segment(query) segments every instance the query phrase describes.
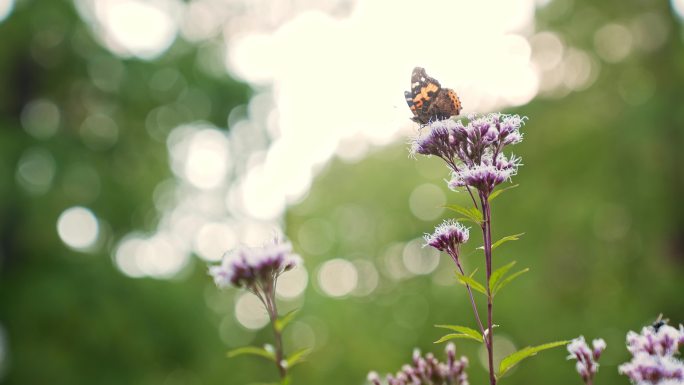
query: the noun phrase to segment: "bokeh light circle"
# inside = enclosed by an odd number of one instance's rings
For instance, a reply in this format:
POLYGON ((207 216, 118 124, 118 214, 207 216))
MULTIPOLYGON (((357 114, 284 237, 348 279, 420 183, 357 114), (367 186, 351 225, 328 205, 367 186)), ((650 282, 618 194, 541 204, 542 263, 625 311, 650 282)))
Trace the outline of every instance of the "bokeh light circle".
POLYGON ((433 247, 423 247, 423 240, 422 239, 415 239, 407 243, 403 250, 402 256, 402 260, 407 270, 414 274, 421 275, 428 274, 435 270, 439 263, 439 254, 433 247))
POLYGON ((317 275, 318 281, 318 285, 325 294, 331 297, 344 297, 353 291, 357 285, 358 277, 358 273, 355 266, 350 262, 344 259, 333 259, 324 263, 320 268, 317 275))
POLYGON ((99 232, 98 220, 90 209, 77 206, 66 209, 60 215, 57 222, 57 229, 60 239, 67 245, 72 248, 79 250, 87 249, 93 246, 97 240, 99 232))
POLYGON ((132 234, 125 238, 118 244, 114 253, 114 259, 117 266, 125 275, 137 278, 147 276, 160 279, 172 278, 185 267, 189 259, 189 253, 183 247, 180 240, 168 232, 162 231, 151 236, 145 236, 141 234, 132 234))
POLYGON ((173 1, 156 0, 150 1, 122 0, 100 0, 96 5, 96 15, 102 27, 102 37, 109 48, 116 53, 123 56, 134 56, 144 59, 152 59, 158 56, 168 49, 175 39, 179 27, 173 15, 173 8, 177 3, 173 1))
POLYGON ((409 207, 414 216, 420 219, 428 221, 438 218, 443 212, 443 207, 446 203, 446 197, 443 191, 436 185, 430 183, 426 183, 416 187, 412 192, 409 199, 409 207))
POLYGON ((220 260, 224 252, 234 248, 237 244, 237 238, 234 230, 228 223, 210 222, 201 226, 194 239, 194 250, 203 260, 215 262, 220 260))
POLYGON ((174 129, 167 139, 167 146, 170 152, 172 171, 181 178, 197 188, 207 190, 214 189, 222 185, 232 166, 229 148, 229 143, 224 133, 209 124, 199 122, 192 124, 183 125, 174 129))
POLYGON ((268 315, 263 305, 257 297, 251 293, 241 293, 235 304, 235 317, 240 324, 246 328, 255 330, 260 329, 267 325, 269 321, 268 315))
POLYGON ((298 297, 304 293, 308 283, 308 273, 303 265, 298 265, 293 269, 281 275, 278 279, 278 284, 276 288, 276 292, 279 297, 286 299, 293 299, 298 297))
POLYGON ((17 164, 16 177, 18 184, 28 192, 34 194, 42 194, 48 192, 52 186, 56 170, 56 161, 49 151, 41 148, 27 148, 23 153, 17 164))
POLYGON ((0 0, 0 22, 1 22, 9 16, 13 9, 14 5, 14 0, 0 0))
POLYGON ((38 139, 46 139, 51 137, 57 132, 61 118, 60 110, 55 103, 46 99, 37 99, 26 104, 22 110, 20 119, 23 127, 27 133, 38 139))

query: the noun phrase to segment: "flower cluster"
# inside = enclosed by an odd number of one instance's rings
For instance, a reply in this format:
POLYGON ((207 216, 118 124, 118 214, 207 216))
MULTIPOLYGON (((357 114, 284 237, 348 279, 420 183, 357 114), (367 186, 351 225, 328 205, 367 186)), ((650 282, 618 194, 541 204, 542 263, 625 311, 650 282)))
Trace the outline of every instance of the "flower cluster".
POLYGON ((503 154, 500 154, 496 161, 492 160, 491 154, 485 154, 482 158, 482 163, 469 167, 464 167, 456 171, 452 172, 452 177, 448 184, 450 189, 455 190, 460 187, 471 186, 479 190, 488 194, 492 192, 496 186, 508 180, 517 173, 517 169, 520 164, 520 158, 513 156, 508 160, 503 154))
POLYGON ((273 287, 278 276, 284 272, 290 270, 301 263, 301 258, 297 255, 292 253, 292 243, 275 240, 260 247, 242 247, 226 252, 220 265, 210 267, 209 272, 217 286, 222 288, 232 285, 240 288, 244 287, 251 291, 261 288, 268 288, 273 287))
POLYGON ((497 185, 502 183, 515 175, 520 164, 520 158, 514 157, 507 158, 501 153, 505 146, 522 142, 522 135, 519 130, 525 121, 525 117, 495 113, 481 116, 469 115, 467 124, 449 119, 432 122, 429 126, 429 133, 421 137, 414 139, 411 150, 413 154, 434 155, 443 159, 448 165, 452 171, 452 178, 448 185, 452 188, 463 187, 474 187, 484 194, 489 195, 497 185))
POLYGON ((267 243, 260 247, 241 247, 225 253, 221 264, 209 267, 209 273, 218 287, 223 288, 232 285, 239 288, 245 288, 254 294, 263 304, 270 318, 275 338, 275 346, 263 349, 263 353, 274 358, 274 362, 282 380, 287 379, 288 366, 284 356, 282 338, 282 327, 277 326, 278 314, 276 299, 276 286, 278 277, 284 272, 292 269, 301 263, 301 258, 292 252, 292 243, 282 241, 276 238, 271 242, 267 243))
POLYGON ((458 256, 458 246, 468 241, 469 237, 469 230, 459 223, 450 219, 445 221, 436 228, 433 234, 425 234, 424 238, 427 245, 431 246, 440 251, 445 252, 453 256, 458 256))
POLYGON ((633 356, 631 361, 620 366, 619 372, 629 377, 635 385, 651 385, 684 384, 684 362, 674 357, 678 352, 680 345, 684 345, 684 326, 680 325, 678 329, 663 323, 658 325, 644 327, 640 334, 630 331, 627 335, 627 348, 633 356))
POLYGON ((598 370, 599 365, 597 361, 606 347, 606 342, 602 339, 596 339, 592 341, 593 349, 590 349, 583 336, 574 339, 568 344, 567 349, 570 354, 567 359, 577 359, 576 369, 585 384, 591 384, 594 376, 598 370))
MULTIPOLYGON (((467 357, 463 356, 456 360, 456 351, 454 343, 449 343, 446 347, 447 362, 443 363, 436 359, 433 354, 429 353, 422 357, 419 350, 415 350, 413 356, 413 365, 404 365, 401 370, 395 375, 387 374, 386 379, 387 385, 469 385, 466 370, 468 363, 467 357)), ((368 381, 374 385, 382 385, 380 378, 376 372, 370 372, 368 376, 368 381)))

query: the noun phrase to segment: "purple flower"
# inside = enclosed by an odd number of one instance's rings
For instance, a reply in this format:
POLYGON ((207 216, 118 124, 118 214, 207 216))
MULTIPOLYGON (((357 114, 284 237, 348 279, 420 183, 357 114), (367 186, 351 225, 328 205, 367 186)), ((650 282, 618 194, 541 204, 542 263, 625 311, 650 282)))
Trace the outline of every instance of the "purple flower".
POLYGON ((606 342, 602 339, 596 339, 592 341, 593 349, 590 349, 583 336, 574 339, 568 344, 567 349, 570 354, 567 359, 577 359, 576 368, 577 372, 585 383, 589 384, 597 372, 599 367, 598 360, 601 354, 606 347, 606 342))
POLYGON ((501 153, 494 162, 489 154, 484 156, 481 163, 475 165, 462 167, 460 170, 452 173, 452 177, 448 184, 450 189, 455 190, 460 187, 471 186, 488 195, 493 191, 496 186, 510 179, 513 175, 517 174, 517 170, 520 164, 520 158, 512 156, 509 160, 501 153))
POLYGON ((290 270, 301 263, 301 258, 297 255, 292 253, 292 245, 288 242, 283 242, 275 240, 260 247, 243 247, 232 250, 225 253, 221 264, 209 267, 209 272, 217 286, 222 288, 232 285, 238 287, 245 287, 252 290, 257 286, 266 287, 272 286, 279 275, 286 271, 290 270))
MULTIPOLYGON (((395 375, 387 374, 386 379, 386 385, 468 385, 468 378, 465 370, 468 366, 468 362, 467 358, 463 356, 456 360, 456 352, 454 343, 450 343, 446 345, 447 363, 440 362, 433 354, 429 353, 423 357, 418 349, 414 350, 413 359, 413 365, 404 365, 400 371, 395 375)), ((380 378, 376 372, 370 372, 368 375, 368 381, 374 385, 382 385, 380 378)))
POLYGON ((449 163, 453 161, 458 151, 459 145, 454 133, 454 129, 457 123, 452 120, 441 120, 433 122, 429 126, 429 131, 425 136, 414 138, 411 150, 411 154, 434 155, 440 157, 449 163))
POLYGON ((479 116, 475 115, 469 115, 464 125, 463 120, 456 121, 448 119, 433 122, 428 125, 429 132, 425 135, 414 139, 411 150, 412 154, 434 155, 443 159, 451 169, 453 177, 449 184, 450 188, 467 187, 474 187, 486 195, 491 193, 496 185, 508 180, 515 175, 520 164, 520 159, 515 157, 508 159, 501 153, 505 146, 519 143, 524 138, 519 131, 527 118, 516 115, 509 115, 497 113, 493 113, 479 116))
POLYGON ((374 385, 381 385, 380 379, 378 373, 373 371, 372 371, 368 373, 367 380, 374 385))
POLYGON ((674 383, 682 384, 684 380, 684 363, 677 359, 671 356, 664 356, 650 355, 643 352, 638 352, 630 362, 620 365, 619 369, 619 373, 626 375, 631 379, 634 384, 643 385, 649 384, 660 385, 666 380, 678 381, 674 383))
POLYGON ((637 353, 642 352, 652 355, 665 356, 669 356, 675 354, 684 340, 684 333, 680 324, 680 330, 668 325, 664 325, 656 330, 653 326, 643 327, 641 334, 631 331, 627 335, 627 348, 633 355, 637 353))
POLYGON ((649 326, 643 328, 640 334, 630 331, 626 337, 627 348, 633 356, 631 361, 621 365, 618 369, 620 373, 628 376, 635 385, 653 385, 680 384, 684 383, 684 362, 674 357, 678 352, 679 348, 684 342, 684 326, 680 325, 679 330, 666 324, 662 324, 657 327, 649 326))
POLYGON ((435 228, 434 234, 426 234, 424 237, 426 244, 433 247, 438 250, 454 255, 458 254, 458 246, 468 241, 469 237, 469 230, 461 224, 452 219, 448 219, 435 228))
POLYGON ((522 141, 523 137, 519 131, 527 117, 521 117, 517 115, 505 115, 500 121, 498 125, 499 140, 506 145, 511 144, 516 144, 522 141))

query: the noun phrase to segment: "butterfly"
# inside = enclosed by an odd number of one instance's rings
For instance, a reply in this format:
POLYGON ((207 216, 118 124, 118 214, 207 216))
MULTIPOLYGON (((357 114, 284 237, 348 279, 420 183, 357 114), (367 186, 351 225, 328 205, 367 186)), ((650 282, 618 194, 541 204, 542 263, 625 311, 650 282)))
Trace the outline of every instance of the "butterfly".
POLYGON ((405 91, 406 101, 414 116, 412 120, 423 125, 429 124, 432 121, 445 119, 459 115, 462 108, 461 102, 454 90, 447 88, 442 88, 439 82, 435 79, 427 75, 424 68, 418 67, 414 67, 411 78, 411 91, 405 91))

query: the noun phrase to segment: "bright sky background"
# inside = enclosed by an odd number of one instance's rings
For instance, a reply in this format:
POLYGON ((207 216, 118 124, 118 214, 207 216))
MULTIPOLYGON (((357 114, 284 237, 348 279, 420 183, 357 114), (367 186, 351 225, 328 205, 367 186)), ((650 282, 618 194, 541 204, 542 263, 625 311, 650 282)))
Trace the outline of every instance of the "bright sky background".
MULTIPOLYGON (((161 219, 155 234, 132 233, 120 240, 112 253, 117 265, 126 276, 169 278, 180 272, 193 252, 207 261, 217 261, 224 251, 240 244, 254 245, 271 238, 287 206, 305 198, 316 172, 335 155, 352 162, 361 159, 373 147, 404 140, 416 130, 402 93, 409 88, 412 67, 424 66, 429 74, 459 94, 465 113, 493 111, 526 104, 539 94, 557 98, 592 85, 603 61, 611 63, 624 59, 641 40, 638 27, 610 23, 595 33, 595 52, 586 52, 567 45, 558 33, 535 30, 535 8, 546 6, 546 1, 522 0, 447 1, 345 0, 304 0, 291 2, 257 0, 73 0, 101 44, 119 56, 153 60, 163 54, 178 38, 202 45, 198 62, 202 69, 239 78, 257 90, 251 102, 226 118, 226 127, 215 127, 205 122, 192 122, 175 128, 168 137, 169 165, 176 178, 160 183, 153 196, 161 219)), ((310 279, 322 293, 335 298, 370 294, 377 284, 378 272, 372 262, 331 257, 321 266, 307 266, 296 273, 299 279, 283 280, 281 298, 297 300, 310 279)), ((74 249, 87 249, 97 244, 103 224, 88 208, 79 207, 64 211, 57 226, 64 242, 74 249)), ((386 256, 387 275, 397 278, 433 272, 440 259, 416 251, 417 240, 396 247, 386 256)), ((38 100, 21 116, 27 131, 38 138, 52 135, 60 113, 50 101, 38 100)), ((39 192, 51 184, 53 172, 37 172, 37 165, 55 166, 49 154, 26 152, 24 166, 18 177, 23 184, 39 192)), ((642 26, 653 43, 658 35, 658 19, 644 15, 642 26)), ((419 199, 406 205, 420 220, 440 215, 417 207, 419 199)), ((248 327, 262 327, 263 319, 243 313, 237 320, 248 327)), ((417 186, 413 195, 437 194, 436 199, 445 199, 433 185, 417 186)), ((0 0, 0 16, 12 9, 12 1, 0 0)), ((673 9, 684 15, 683 0, 672 0, 673 9)), ((247 299, 238 299, 236 310, 246 308, 247 299)), ((112 132, 114 142, 119 128, 114 124, 112 132)))
MULTIPOLYGON (((287 205, 304 198, 318 170, 335 155, 351 161, 359 160, 373 147, 404 139, 414 128, 402 91, 409 88, 412 67, 423 66, 444 85, 458 91, 466 113, 488 111, 525 104, 539 93, 542 71, 533 61, 534 15, 536 5, 533 0, 447 1, 430 0, 419 3, 384 0, 348 1, 307 1, 276 5, 272 1, 194 0, 186 4, 177 0, 75 0, 81 16, 89 22, 101 43, 119 56, 151 60, 163 54, 178 37, 201 44, 206 41, 222 40, 223 71, 252 85, 258 92, 246 108, 246 119, 227 119, 227 130, 199 121, 175 128, 167 138, 170 166, 176 178, 159 185, 154 197, 161 219, 156 234, 132 233, 120 241, 113 253, 117 266, 128 276, 171 277, 183 268, 192 252, 209 261, 216 261, 225 250, 240 244, 253 244, 266 240, 278 225, 287 205)), ((357 265, 343 259, 334 259, 316 269, 319 290, 336 298, 353 292, 361 276, 377 277, 373 266, 362 268, 372 272, 360 276, 357 265), (333 280, 330 271, 343 271, 350 279, 333 280)), ((81 229, 91 237, 85 240, 68 236, 76 224, 99 223, 87 208, 78 208, 79 217, 66 210, 59 225, 64 242, 77 250, 98 237, 98 229, 81 229)), ((558 36, 548 32, 537 40, 557 66, 563 62, 564 46, 558 36)), ((32 110, 51 108, 50 101, 38 101, 26 115, 27 127, 39 134, 50 135, 50 126, 32 118, 32 110)), ((38 188, 49 183, 49 175, 34 176, 25 172, 23 178, 38 188)), ((580 60, 572 73, 591 71, 590 59, 580 60)), ((418 273, 411 259, 403 258, 404 271, 418 273)), ((434 186, 417 186, 416 196, 436 190, 434 186)), ((51 162, 44 155, 30 154, 32 162, 51 162)), ((411 210, 419 216, 438 214, 412 206, 411 210)), ((285 292, 301 293, 303 289, 283 288, 285 292)))

